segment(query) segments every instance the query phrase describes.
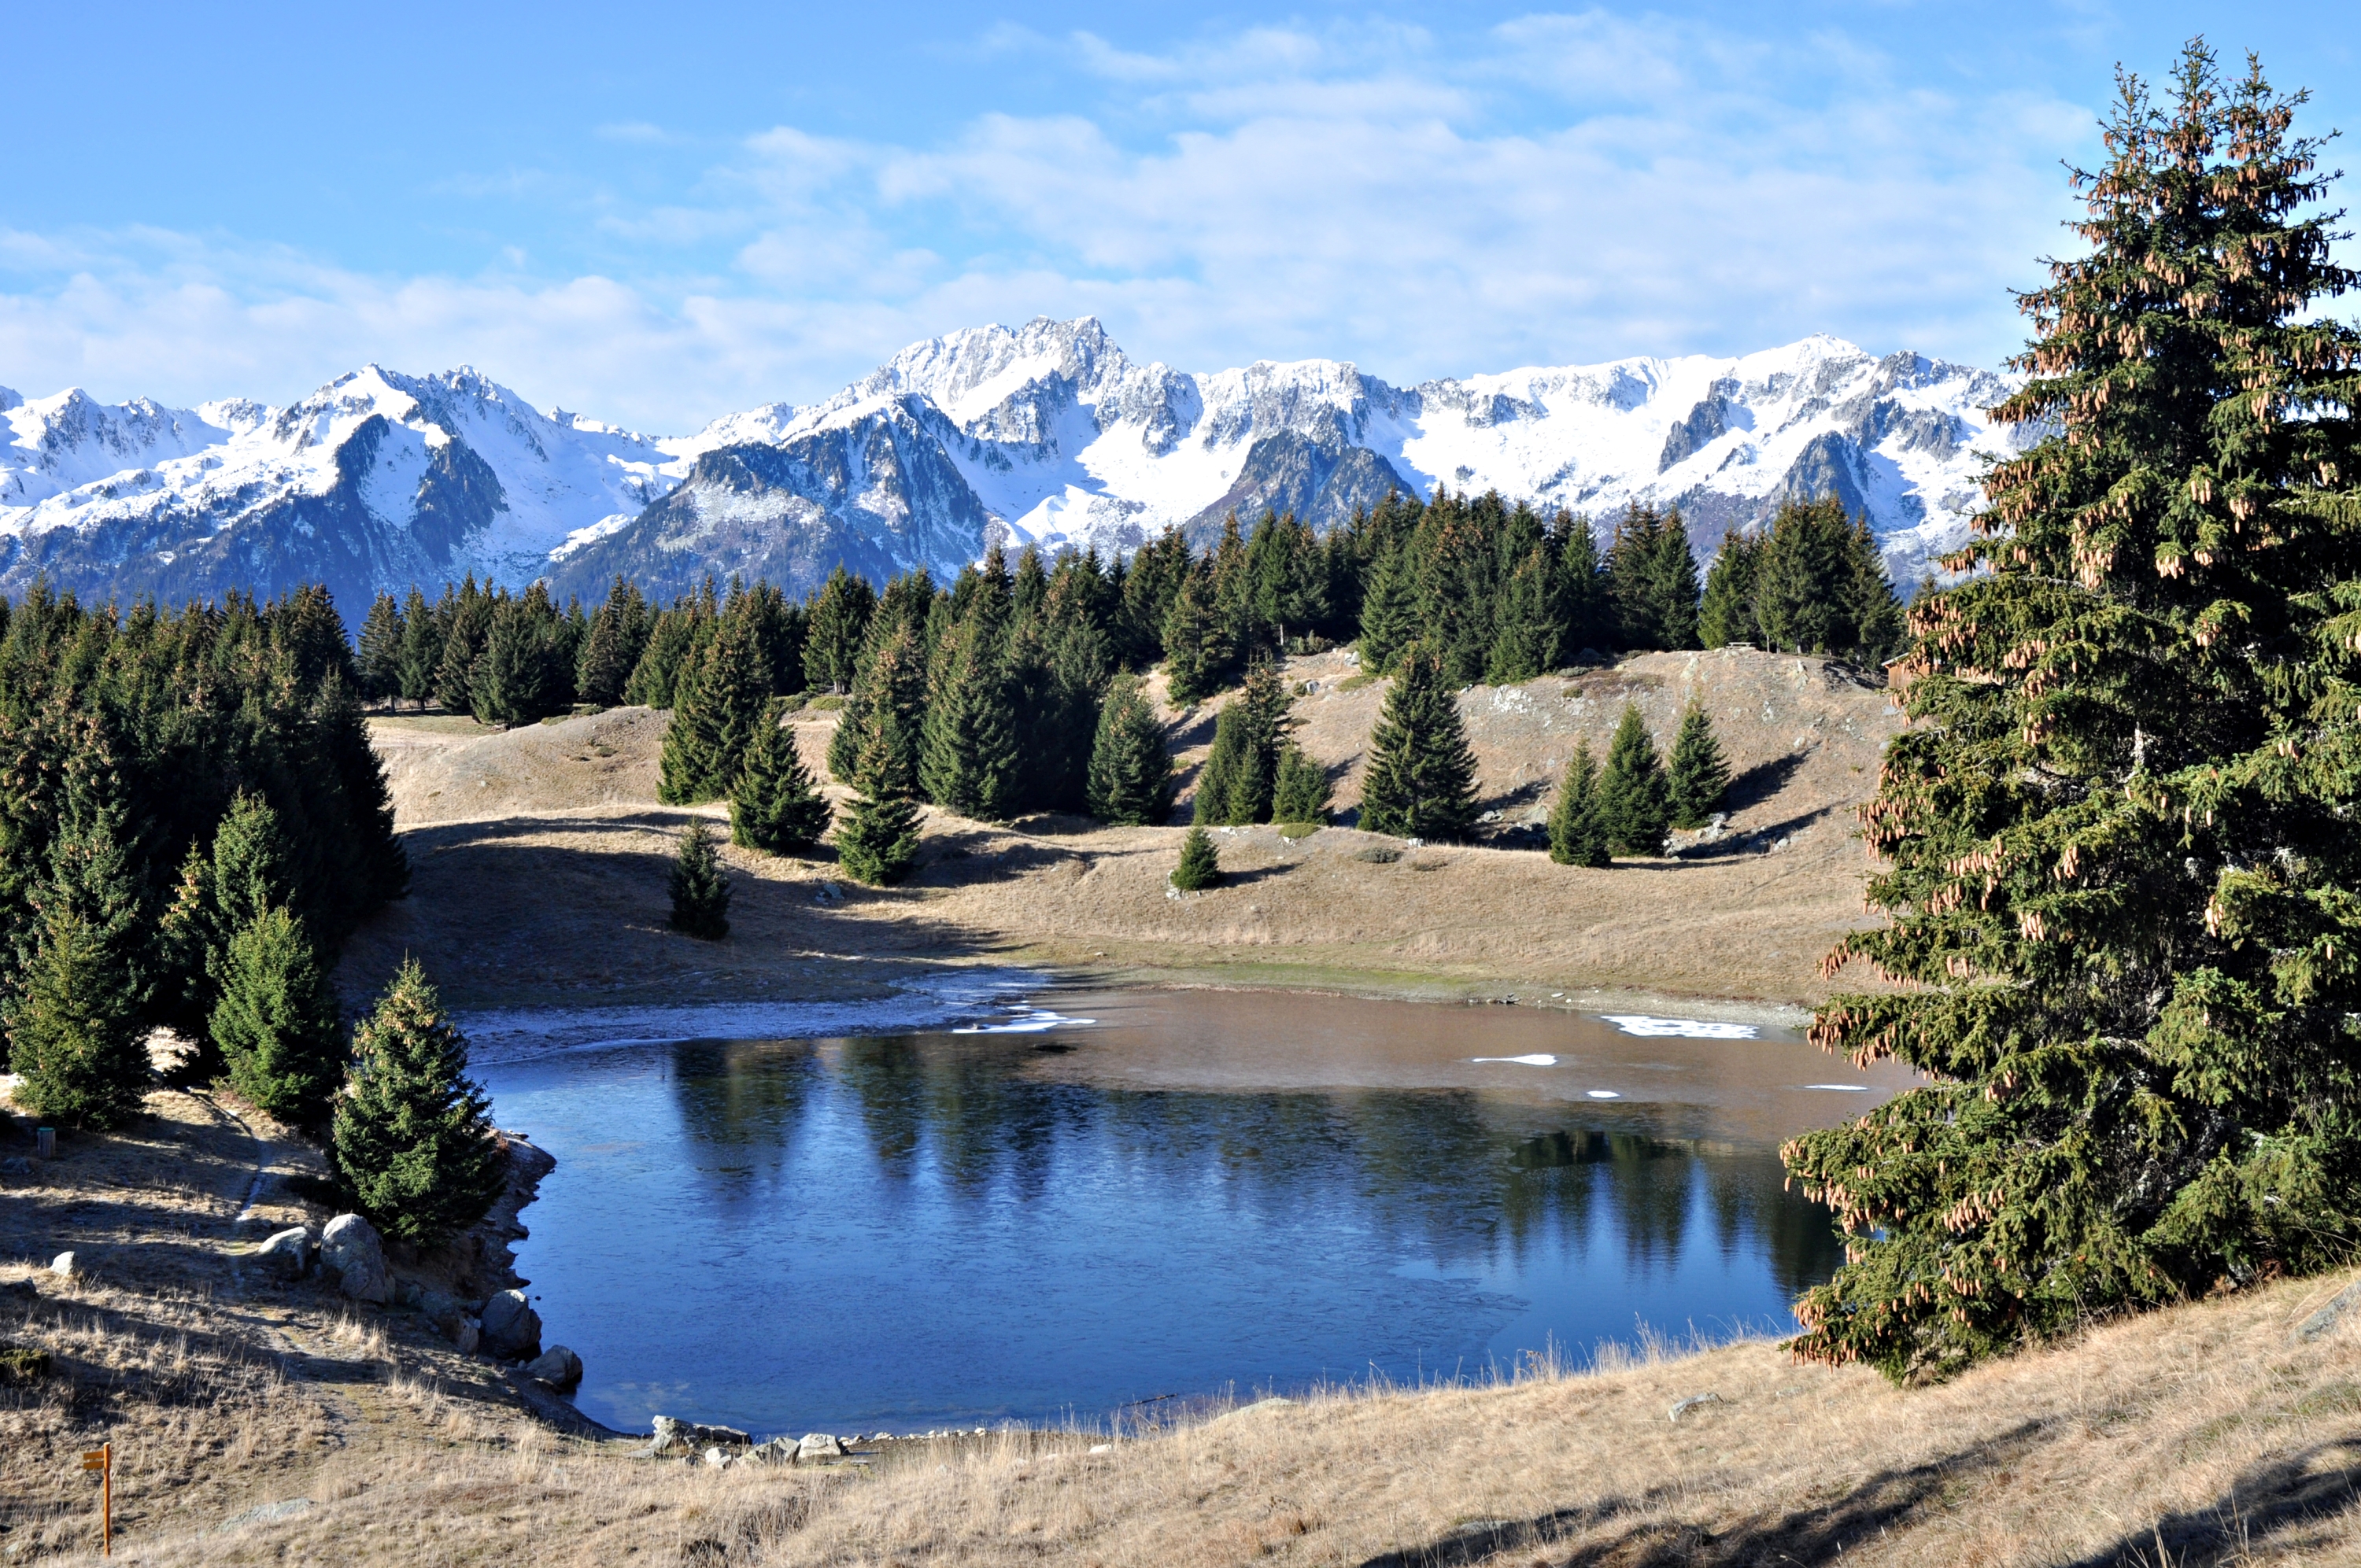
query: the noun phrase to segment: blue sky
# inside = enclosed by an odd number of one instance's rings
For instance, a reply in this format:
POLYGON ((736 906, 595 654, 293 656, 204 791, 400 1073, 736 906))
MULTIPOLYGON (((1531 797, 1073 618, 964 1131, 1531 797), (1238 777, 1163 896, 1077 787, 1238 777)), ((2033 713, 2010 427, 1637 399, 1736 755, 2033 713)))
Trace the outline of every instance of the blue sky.
POLYGON ((1096 313, 1130 354, 1202 371, 1263 358, 1345 357, 1389 380, 1648 354, 1748 351, 1816 332, 1992 365, 2024 335, 2006 291, 2037 281, 2037 256, 2068 246, 2062 159, 2092 160, 2117 60, 2155 79, 2201 31, 2232 61, 2253 48, 2279 84, 2314 89, 2309 128, 2361 127, 2361 49, 2347 5, 1722 4, 1543 12, 1518 5, 804 5, 327 6, 20 6, 7 18, 14 152, 0 181, 0 383, 36 397, 77 383, 107 399, 292 398, 369 359, 416 371, 470 362, 533 399, 667 433, 763 401, 822 397, 911 340, 967 324, 1096 313))

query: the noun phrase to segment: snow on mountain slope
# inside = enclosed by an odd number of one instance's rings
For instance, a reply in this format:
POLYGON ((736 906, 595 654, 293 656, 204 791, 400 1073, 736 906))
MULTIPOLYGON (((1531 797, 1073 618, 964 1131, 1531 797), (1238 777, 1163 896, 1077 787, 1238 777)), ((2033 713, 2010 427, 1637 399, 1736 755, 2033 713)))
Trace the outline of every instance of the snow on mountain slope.
POLYGON ((1207 375, 1129 359, 1094 319, 969 329, 912 345, 832 398, 803 407, 777 403, 723 418, 688 438, 651 439, 557 410, 545 414, 469 369, 415 378, 369 366, 284 411, 226 401, 191 411, 95 403, 76 390, 31 403, 0 391, 0 591, 18 591, 38 572, 86 591, 209 592, 324 577, 347 606, 375 591, 473 572, 515 587, 544 574, 557 591, 596 595, 617 571, 664 593, 734 570, 806 587, 840 563, 876 576, 923 563, 946 577, 995 540, 1126 552, 1169 523, 1207 540, 1233 510, 1248 524, 1269 506, 1330 527, 1390 490, 1485 489, 1589 514, 1603 532, 1632 500, 1680 505, 1702 554, 1730 527, 1760 523, 1784 500, 1833 493, 1870 518, 1900 579, 1963 535, 1982 450, 2015 451, 2026 437, 1982 419, 2010 384, 1998 375, 1902 353, 1880 358, 1825 335, 1755 354, 1530 368, 1397 388, 1338 361, 1266 362, 1207 375))

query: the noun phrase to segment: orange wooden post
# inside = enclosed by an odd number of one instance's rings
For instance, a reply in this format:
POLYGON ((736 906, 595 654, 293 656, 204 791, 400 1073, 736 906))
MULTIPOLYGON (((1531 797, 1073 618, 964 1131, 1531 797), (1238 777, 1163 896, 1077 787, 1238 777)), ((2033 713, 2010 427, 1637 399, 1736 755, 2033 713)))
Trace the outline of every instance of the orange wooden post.
POLYGON ((102 1555, 111 1557, 111 1488, 112 1474, 110 1441, 96 1451, 85 1451, 82 1456, 84 1471, 99 1471, 102 1475, 102 1555))

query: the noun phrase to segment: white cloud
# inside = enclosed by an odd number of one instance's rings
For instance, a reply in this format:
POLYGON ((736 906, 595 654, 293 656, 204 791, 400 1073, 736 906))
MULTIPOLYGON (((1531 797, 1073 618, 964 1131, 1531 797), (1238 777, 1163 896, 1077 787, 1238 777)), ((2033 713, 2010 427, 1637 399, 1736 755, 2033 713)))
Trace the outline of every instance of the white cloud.
MULTIPOLYGON (((1819 330, 1991 364, 2020 335, 2004 289, 2029 281, 2069 206, 2055 162, 2089 140, 2090 112, 2044 98, 1957 99, 1904 81, 1899 68, 1836 37, 1770 38, 1598 13, 1526 18, 1460 45, 1393 25, 1250 30, 1156 54, 998 29, 989 47, 1064 65, 1076 82, 1068 113, 978 115, 950 141, 924 147, 849 139, 783 125, 749 137, 662 201, 602 194, 579 217, 603 258, 597 273, 536 276, 518 248, 497 275, 388 277, 325 265, 288 246, 148 230, 1 236, 0 379, 35 395, 76 381, 106 397, 293 396, 367 359, 418 369, 469 361, 529 395, 654 430, 678 431, 756 401, 821 397, 912 338, 977 322, 1097 312, 1134 354, 1209 370, 1262 356, 1336 356, 1398 381, 1524 364, 1763 346, 1819 330)), ((674 139, 651 124, 600 126, 604 140, 645 146, 674 139)))

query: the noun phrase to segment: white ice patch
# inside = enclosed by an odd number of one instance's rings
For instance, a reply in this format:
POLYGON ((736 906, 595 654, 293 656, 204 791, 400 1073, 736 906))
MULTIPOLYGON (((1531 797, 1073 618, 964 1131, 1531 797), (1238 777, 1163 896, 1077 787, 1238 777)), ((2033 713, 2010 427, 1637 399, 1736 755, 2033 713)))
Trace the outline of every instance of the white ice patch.
POLYGON ((1802 1086, 1807 1090, 1851 1092, 1866 1092, 1870 1089, 1868 1085, 1841 1083, 1817 1083, 1802 1086))
POLYGON ((993 1035, 1038 1033, 1062 1027, 1095 1025, 1096 1020, 1064 1015, 1050 1010, 1031 1010, 1004 1022, 955 1027, 950 1033, 967 1035, 993 1035))
POLYGON ((1622 1098, 1619 1091, 1598 1090, 1587 1091, 1587 1097, 1596 1100, 1614 1100, 1622 1098))
POLYGON ((1756 1025, 1730 1023, 1640 1015, 1605 1015, 1603 1020, 1615 1025, 1625 1034, 1637 1036, 1660 1037, 1671 1036, 1712 1039, 1753 1039, 1760 1036, 1756 1025))
POLYGON ((1473 1062, 1496 1062, 1541 1067, 1556 1066, 1558 1058, 1554 1055, 1543 1054, 1530 1054, 1511 1057, 1497 1057, 1468 1058, 1473 1062))

